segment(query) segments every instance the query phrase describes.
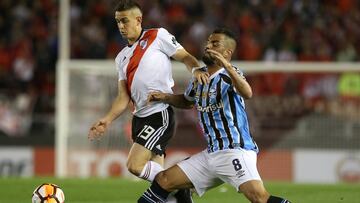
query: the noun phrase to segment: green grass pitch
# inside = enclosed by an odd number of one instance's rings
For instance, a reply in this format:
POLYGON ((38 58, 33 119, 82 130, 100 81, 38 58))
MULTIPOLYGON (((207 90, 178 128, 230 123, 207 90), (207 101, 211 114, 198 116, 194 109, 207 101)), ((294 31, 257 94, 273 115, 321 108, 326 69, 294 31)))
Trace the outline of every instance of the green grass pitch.
MULTIPOLYGON (((150 185, 144 181, 135 181, 116 178, 108 179, 66 179, 44 178, 0 178, 0 203, 31 203, 31 195, 36 186, 42 183, 47 182, 58 184, 64 191, 66 199, 65 203, 134 203, 142 192, 150 185)), ((274 182, 270 182, 265 184, 268 191, 272 194, 285 197, 295 203, 360 203, 360 184, 337 184, 331 185, 309 184, 298 184, 274 182)), ((194 199, 195 203, 223 203, 248 202, 242 194, 238 194, 230 185, 223 185, 207 192, 204 196, 200 198, 194 194, 194 199)))

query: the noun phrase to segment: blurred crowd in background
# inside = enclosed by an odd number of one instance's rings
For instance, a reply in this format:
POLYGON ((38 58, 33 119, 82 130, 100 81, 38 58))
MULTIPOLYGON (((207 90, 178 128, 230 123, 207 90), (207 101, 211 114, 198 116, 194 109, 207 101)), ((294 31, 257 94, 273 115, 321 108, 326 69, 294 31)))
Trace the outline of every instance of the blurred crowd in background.
MULTIPOLYGON (((233 59, 244 60, 302 61, 359 61, 360 49, 360 2, 355 0, 268 0, 264 1, 256 0, 161 0, 155 1, 139 0, 144 12, 144 28, 165 27, 168 31, 176 36, 178 41, 196 57, 201 58, 204 43, 209 33, 216 27, 226 26, 236 33, 238 43, 238 47, 233 59)), ((71 12, 72 32, 72 58, 113 58, 125 44, 121 39, 115 24, 112 1, 105 0, 87 1, 84 6, 84 0, 72 0, 71 12)))
MULTIPOLYGON (((355 0, 218 0, 138 0, 144 11, 143 28, 163 27, 176 36, 177 40, 192 54, 200 59, 202 55, 203 46, 209 33, 216 27, 226 26, 235 32, 237 37, 238 47, 234 55, 233 60, 264 61, 341 61, 354 62, 360 60, 360 2, 355 0)), ((53 0, 0 0, 0 134, 15 136, 30 134, 45 133, 53 134, 54 125, 55 93, 55 69, 58 52, 58 37, 59 1, 53 0)), ((70 16, 71 26, 71 58, 84 59, 114 59, 118 52, 126 45, 126 41, 120 37, 114 18, 114 7, 118 1, 102 0, 70 0, 71 4, 70 16)))

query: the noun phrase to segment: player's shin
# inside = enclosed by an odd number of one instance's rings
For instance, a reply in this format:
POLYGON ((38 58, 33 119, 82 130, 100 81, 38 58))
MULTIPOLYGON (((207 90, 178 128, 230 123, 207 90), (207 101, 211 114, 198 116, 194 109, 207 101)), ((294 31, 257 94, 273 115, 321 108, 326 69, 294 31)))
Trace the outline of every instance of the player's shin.
POLYGON ((148 188, 138 200, 137 202, 140 203, 155 203, 153 202, 160 203, 165 203, 167 198, 170 193, 162 188, 155 180, 150 187, 151 188, 148 188))
POLYGON ((174 195, 174 196, 176 199, 178 203, 193 203, 193 202, 190 189, 181 189, 177 191, 174 195))
POLYGON ((287 200, 280 197, 272 196, 271 195, 267 201, 267 203, 291 203, 291 202, 287 200))

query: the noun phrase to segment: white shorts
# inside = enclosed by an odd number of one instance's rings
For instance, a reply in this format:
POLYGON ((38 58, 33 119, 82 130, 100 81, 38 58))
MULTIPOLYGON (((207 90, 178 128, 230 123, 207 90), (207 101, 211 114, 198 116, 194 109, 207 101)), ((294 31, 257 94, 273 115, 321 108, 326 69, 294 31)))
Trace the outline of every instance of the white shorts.
POLYGON ((209 154, 206 150, 192 156, 188 159, 182 161, 177 164, 187 176, 194 186, 197 193, 201 196, 208 190, 225 182, 230 184, 238 190, 240 185, 251 180, 261 180, 261 178, 256 167, 257 157, 256 151, 239 149, 230 149, 228 150, 223 150, 215 152, 209 154))

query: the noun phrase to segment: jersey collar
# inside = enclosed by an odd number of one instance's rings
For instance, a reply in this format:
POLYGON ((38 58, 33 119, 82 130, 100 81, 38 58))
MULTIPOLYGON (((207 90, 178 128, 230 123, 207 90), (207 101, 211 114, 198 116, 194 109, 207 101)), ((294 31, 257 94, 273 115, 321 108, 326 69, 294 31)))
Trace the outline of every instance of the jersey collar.
POLYGON ((129 48, 133 46, 132 45, 137 44, 135 43, 138 42, 140 40, 144 33, 144 29, 142 29, 140 35, 139 36, 133 44, 131 45, 127 44, 129 45, 127 45, 129 48))
POLYGON ((219 73, 224 71, 224 68, 223 67, 221 68, 212 74, 209 78, 209 80, 210 80, 216 77, 219 73))

